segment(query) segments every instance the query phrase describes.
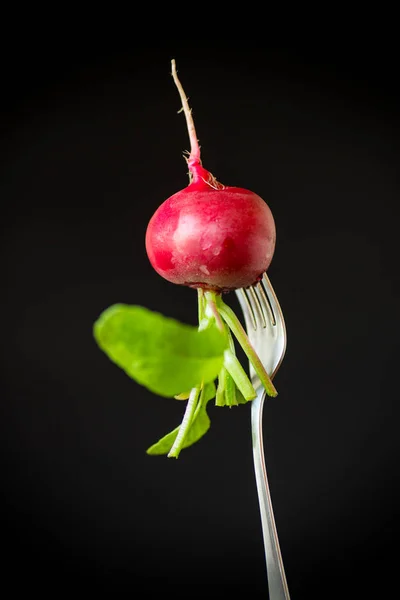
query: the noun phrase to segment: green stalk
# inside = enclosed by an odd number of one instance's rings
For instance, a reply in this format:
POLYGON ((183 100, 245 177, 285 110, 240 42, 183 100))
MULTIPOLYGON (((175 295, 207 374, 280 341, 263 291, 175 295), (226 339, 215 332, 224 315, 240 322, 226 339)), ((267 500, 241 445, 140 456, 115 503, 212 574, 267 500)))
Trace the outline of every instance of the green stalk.
POLYGON ((218 376, 218 383, 216 392, 215 405, 221 407, 226 405, 225 397, 226 385, 226 378, 228 374, 224 366, 223 366, 218 376))
POLYGON ((266 391, 269 396, 273 397, 277 397, 277 391, 262 363, 250 342, 246 332, 232 309, 224 303, 220 296, 217 300, 217 306, 220 314, 235 336, 247 356, 266 391))
POLYGON ((236 384, 233 378, 227 370, 225 366, 223 366, 218 376, 218 384, 217 388, 215 406, 228 406, 230 407, 238 404, 236 397, 236 384))
POLYGON ((216 394, 215 405, 220 407, 225 406, 232 406, 238 404, 236 397, 236 386, 235 382, 233 378, 227 370, 225 366, 223 366, 218 376, 218 384, 216 394))
MULTIPOLYGON (((236 385, 231 375, 227 372, 226 376, 225 387, 226 404, 229 406, 238 405, 236 394, 236 385)), ((228 334, 229 348, 236 357, 236 351, 232 336, 230 329, 226 326, 228 334)))
POLYGON ((239 404, 238 403, 236 397, 236 385, 234 380, 231 375, 227 372, 226 371, 225 390, 226 405, 230 407, 234 406, 239 404))
POLYGON ((202 387, 200 395, 199 400, 196 407, 193 418, 192 417, 191 425, 193 425, 193 424, 198 416, 198 415, 202 408, 204 408, 204 386, 202 387))
POLYGON ((193 421, 194 415, 198 404, 199 396, 201 389, 200 387, 196 387, 191 390, 182 422, 180 426, 179 431, 176 438, 174 443, 168 455, 169 459, 171 457, 178 458, 179 454, 181 450, 187 434, 193 421))
MULTIPOLYGON (((216 406, 227 406, 231 407, 238 404, 236 394, 237 386, 246 396, 246 400, 250 400, 254 398, 256 394, 254 388, 242 367, 236 357, 236 351, 232 335, 229 328, 225 322, 222 323, 227 336, 228 344, 227 353, 224 357, 224 364, 218 376, 218 383, 215 402, 216 406)), ((217 307, 215 300, 217 294, 209 293, 209 301, 212 300, 217 307)))
POLYGON ((224 366, 225 368, 231 376, 239 390, 247 401, 254 399, 256 397, 256 393, 254 388, 242 366, 236 356, 232 352, 231 350, 227 349, 224 353, 224 366))
POLYGON ((215 319, 217 327, 222 331, 225 331, 225 327, 218 309, 217 302, 218 295, 214 292, 210 291, 206 291, 204 294, 207 305, 206 311, 208 307, 212 315, 215 319))
POLYGON ((205 312, 204 308, 205 303, 204 292, 202 288, 198 288, 198 316, 199 326, 205 317, 205 312))

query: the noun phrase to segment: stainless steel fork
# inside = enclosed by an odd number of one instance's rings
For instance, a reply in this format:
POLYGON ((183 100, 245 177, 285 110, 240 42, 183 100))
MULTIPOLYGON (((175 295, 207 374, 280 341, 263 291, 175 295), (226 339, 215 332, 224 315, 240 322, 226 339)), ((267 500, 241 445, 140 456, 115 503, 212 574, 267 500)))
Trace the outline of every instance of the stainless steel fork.
MULTIPOLYGON (((258 377, 250 364, 250 375, 257 394, 251 405, 251 424, 255 473, 259 503, 266 559, 269 594, 270 600, 290 600, 289 592, 277 533, 268 481, 264 454, 262 428, 262 415, 265 396, 265 391, 258 377)), ((237 290, 237 296, 243 311, 246 328, 249 339, 269 375, 273 378, 281 365, 286 349, 286 330, 283 314, 276 296, 268 277, 264 274, 262 281, 249 288, 237 290)))

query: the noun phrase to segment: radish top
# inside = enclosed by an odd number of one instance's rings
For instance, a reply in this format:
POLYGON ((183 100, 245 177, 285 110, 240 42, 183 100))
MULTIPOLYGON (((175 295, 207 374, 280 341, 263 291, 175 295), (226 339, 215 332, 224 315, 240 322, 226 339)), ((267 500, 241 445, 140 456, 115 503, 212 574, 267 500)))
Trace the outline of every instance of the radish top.
POLYGON ((184 113, 187 125, 190 143, 190 153, 187 162, 189 170, 189 174, 192 190, 204 188, 207 185, 214 189, 222 189, 225 187, 217 181, 213 175, 202 166, 200 149, 191 110, 189 106, 188 100, 177 74, 176 63, 173 58, 171 62, 172 70, 172 76, 178 90, 182 104, 182 109, 184 113))

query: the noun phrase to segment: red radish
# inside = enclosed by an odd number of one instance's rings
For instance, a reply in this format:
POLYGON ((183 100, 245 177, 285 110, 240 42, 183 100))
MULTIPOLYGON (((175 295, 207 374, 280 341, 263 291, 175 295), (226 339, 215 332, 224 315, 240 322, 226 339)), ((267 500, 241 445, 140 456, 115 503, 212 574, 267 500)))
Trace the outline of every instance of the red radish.
MULTIPOLYGON (((275 223, 269 207, 258 195, 246 189, 223 186, 202 166, 199 147, 193 120, 186 96, 177 76, 175 62, 172 60, 172 74, 180 95, 188 129, 191 149, 188 161, 190 184, 166 200, 158 209, 149 222, 146 233, 146 248, 151 264, 160 275, 171 282, 197 288, 198 304, 198 330, 138 306, 114 305, 95 323, 95 336, 101 348, 106 351, 111 359, 141 384, 165 396, 173 394, 176 399, 187 400, 185 412, 180 426, 162 438, 148 449, 148 454, 166 454, 177 459, 182 449, 192 445, 208 431, 211 423, 207 413, 207 403, 214 397, 216 406, 237 406, 261 397, 236 356, 235 339, 243 350, 267 395, 273 398, 278 394, 263 363, 253 347, 245 329, 235 313, 223 300, 223 292, 251 286, 259 281, 271 262, 275 247, 275 223)), ((257 284, 260 294, 263 286, 257 284)))
POLYGON ((263 199, 247 189, 222 185, 202 166, 199 147, 193 120, 187 99, 176 73, 175 61, 172 61, 172 74, 180 94, 189 132, 191 150, 188 160, 190 183, 187 187, 171 196, 158 208, 148 224, 146 235, 146 250, 151 264, 160 275, 172 283, 221 292, 250 286, 258 281, 269 266, 274 252, 276 235, 274 219, 270 209, 263 199))

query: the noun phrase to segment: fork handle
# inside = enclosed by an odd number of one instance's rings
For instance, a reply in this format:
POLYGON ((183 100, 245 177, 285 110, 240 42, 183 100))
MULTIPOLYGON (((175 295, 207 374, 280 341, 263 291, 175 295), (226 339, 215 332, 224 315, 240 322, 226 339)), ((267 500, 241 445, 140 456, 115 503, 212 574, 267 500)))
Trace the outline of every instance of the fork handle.
POLYGON ((266 560, 269 594, 270 600, 290 600, 289 592, 282 558, 274 516, 266 469, 263 445, 262 424, 262 415, 265 396, 265 391, 262 387, 258 390, 257 397, 252 401, 251 408, 251 425, 255 474, 261 519, 266 560))

